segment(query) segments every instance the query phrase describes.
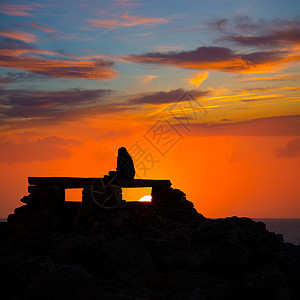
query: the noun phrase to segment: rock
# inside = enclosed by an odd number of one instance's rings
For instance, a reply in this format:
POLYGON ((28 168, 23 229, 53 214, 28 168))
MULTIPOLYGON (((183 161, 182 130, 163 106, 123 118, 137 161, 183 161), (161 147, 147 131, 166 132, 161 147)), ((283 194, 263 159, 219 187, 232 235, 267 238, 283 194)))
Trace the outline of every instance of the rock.
POLYGON ((96 300, 103 299, 102 297, 103 291, 101 281, 88 273, 85 269, 77 265, 66 265, 59 268, 44 280, 37 291, 34 299, 39 300, 66 300, 64 299, 81 300, 83 299, 88 300, 96 300))
POLYGON ((0 247, 0 274, 2 279, 6 275, 8 275, 6 273, 10 272, 10 270, 23 261, 26 260, 26 257, 22 252, 15 249, 11 247, 7 247, 7 248, 2 247, 1 249, 0 247))
MULTIPOLYGON (((8 223, 0 226, 0 287, 2 295, 9 295, 4 299, 31 299, 35 300, 50 299, 192 299, 220 300, 225 299, 285 299, 296 300, 300 299, 300 246, 284 243, 282 236, 268 231, 264 223, 245 218, 232 217, 221 219, 207 219, 196 211, 192 203, 188 201, 182 191, 168 187, 154 187, 153 195, 155 200, 152 204, 131 203, 113 210, 100 210, 85 197, 82 204, 72 208, 77 214, 73 226, 66 226, 66 202, 60 214, 44 203, 58 196, 56 200, 61 204, 61 189, 52 187, 46 195, 40 194, 41 204, 37 198, 23 198, 23 202, 27 204, 17 209, 8 219, 8 223)), ((83 194, 88 194, 91 187, 87 185, 83 194)), ((134 176, 125 170, 121 176, 134 176)), ((118 172, 122 170, 120 158, 118 172)))
POLYGON ((126 276, 130 276, 136 280, 140 280, 146 277, 155 272, 155 266, 150 253, 143 242, 141 238, 131 234, 126 236, 117 238, 112 242, 117 245, 120 251, 119 263, 117 267, 117 270, 126 276))
POLYGON ((168 270, 174 270, 174 262, 170 257, 178 252, 188 246, 188 237, 186 233, 181 229, 175 229, 165 232, 161 233, 159 237, 153 238, 145 237, 143 238, 144 242, 152 257, 156 265, 156 268, 160 271, 165 269, 168 270))
POLYGON ((30 233, 26 226, 25 225, 21 223, 17 223, 15 226, 15 230, 18 237, 22 239, 24 239, 28 238, 30 233))
POLYGON ((201 289, 197 288, 194 289, 183 293, 177 294, 175 294, 173 298, 175 300, 185 299, 194 300, 205 300, 209 298, 204 297, 203 292, 201 289))
POLYGON ((2 296, 5 296, 5 299, 32 299, 35 292, 48 275, 55 271, 55 267, 51 259, 47 256, 36 256, 38 257, 31 258, 12 266, 8 269, 6 269, 5 274, 1 274, 0 288, 2 296))
POLYGON ((284 243, 284 249, 282 261, 282 267, 287 278, 290 291, 290 299, 300 299, 300 290, 299 286, 300 278, 300 245, 297 246, 290 243, 286 243, 285 245, 284 243))
POLYGON ((169 300, 170 298, 168 294, 161 291, 153 290, 145 288, 139 287, 135 287, 133 288, 129 288, 120 290, 112 289, 108 291, 106 291, 103 295, 103 299, 108 300, 145 300, 149 299, 162 300, 169 300))
POLYGON ((135 175, 135 170, 132 158, 131 157, 127 151, 125 147, 122 147, 118 149, 117 166, 117 175, 122 178, 126 178, 133 179, 135 175))
POLYGON ((49 242, 52 244, 53 248, 52 252, 55 258, 59 263, 74 264, 79 265, 86 269, 91 274, 100 278, 114 278, 116 272, 116 268, 119 263, 120 251, 116 245, 106 239, 103 235, 99 234, 88 238, 83 236, 74 234, 69 236, 67 235, 57 234, 52 237, 49 242))
POLYGON ((220 280, 207 274, 203 272, 192 272, 185 270, 175 270, 177 271, 162 273, 157 273, 147 277, 143 283, 146 287, 153 289, 159 290, 166 289, 178 293, 182 293, 187 291, 191 291, 200 287, 202 291, 211 287, 213 287, 219 284, 220 280))
POLYGON ((276 300, 289 299, 289 290, 286 278, 282 272, 270 265, 264 265, 262 268, 258 268, 244 276, 237 291, 237 295, 243 295, 243 299, 247 300, 254 299, 274 299, 276 300))

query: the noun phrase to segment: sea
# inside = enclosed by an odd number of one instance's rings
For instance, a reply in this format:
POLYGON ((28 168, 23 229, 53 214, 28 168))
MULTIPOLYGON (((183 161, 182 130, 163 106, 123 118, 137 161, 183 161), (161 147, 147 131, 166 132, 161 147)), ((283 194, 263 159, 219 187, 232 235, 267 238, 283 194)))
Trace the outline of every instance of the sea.
POLYGON ((260 221, 266 224, 266 228, 270 231, 275 233, 282 234, 284 239, 284 242, 296 244, 294 245, 300 245, 300 219, 298 218, 293 219, 289 218, 275 218, 277 219, 269 218, 265 218, 257 219, 253 218, 254 221, 260 221))
MULTIPOLYGON (((260 221, 266 224, 266 228, 270 231, 278 234, 282 234, 285 242, 292 243, 296 245, 300 245, 300 218, 295 219, 287 218, 258 218, 260 219, 253 218, 254 221, 260 221)), ((5 222, 8 221, 4 218, 0 218, 0 222, 5 222)))

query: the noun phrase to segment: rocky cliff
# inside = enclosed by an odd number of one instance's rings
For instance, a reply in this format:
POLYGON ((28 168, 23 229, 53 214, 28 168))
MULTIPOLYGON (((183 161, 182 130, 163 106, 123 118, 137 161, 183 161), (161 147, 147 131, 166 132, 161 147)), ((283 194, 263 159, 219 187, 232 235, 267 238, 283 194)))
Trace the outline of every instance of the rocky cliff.
MULTIPOLYGON (((16 209, 14 214, 9 216, 8 223, 0 223, 0 287, 2 299, 58 300, 63 299, 84 300, 99 299, 243 299, 292 299, 300 299, 300 247, 283 242, 283 236, 266 231, 265 224, 246 218, 233 217, 214 220, 205 218, 194 209, 192 204, 178 191, 173 193, 174 200, 163 206, 159 206, 149 203, 129 203, 119 209, 107 211, 88 205, 77 207, 76 219, 70 221, 67 213, 60 216, 53 216, 49 212, 33 210, 28 204, 16 209)), ((65 212, 73 210, 69 208, 65 212)))

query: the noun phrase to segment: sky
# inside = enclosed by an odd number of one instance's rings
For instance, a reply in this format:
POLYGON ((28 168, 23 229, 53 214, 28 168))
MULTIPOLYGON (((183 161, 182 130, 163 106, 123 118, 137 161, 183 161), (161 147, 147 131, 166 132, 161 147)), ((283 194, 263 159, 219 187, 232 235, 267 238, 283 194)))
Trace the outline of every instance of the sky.
POLYGON ((296 0, 237 1, 209 0, 164 1, 122 0, 98 1, 94 0, 78 1, 12 1, 0 1, 0 217, 4 218, 21 204, 20 199, 27 194, 27 176, 55 176, 100 177, 115 169, 118 148, 124 145, 134 160, 137 178, 170 179, 173 187, 181 189, 200 213, 207 217, 245 216, 256 218, 300 218, 300 2, 296 0))

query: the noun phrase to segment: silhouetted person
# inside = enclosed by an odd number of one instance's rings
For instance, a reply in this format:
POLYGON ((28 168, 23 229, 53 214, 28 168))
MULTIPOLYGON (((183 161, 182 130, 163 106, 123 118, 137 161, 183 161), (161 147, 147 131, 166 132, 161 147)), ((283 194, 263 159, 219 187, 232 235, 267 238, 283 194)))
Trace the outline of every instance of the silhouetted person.
POLYGON ((117 166, 117 173, 118 177, 122 178, 126 178, 133 179, 135 175, 135 170, 132 158, 131 157, 127 151, 125 147, 122 147, 118 149, 117 166))

